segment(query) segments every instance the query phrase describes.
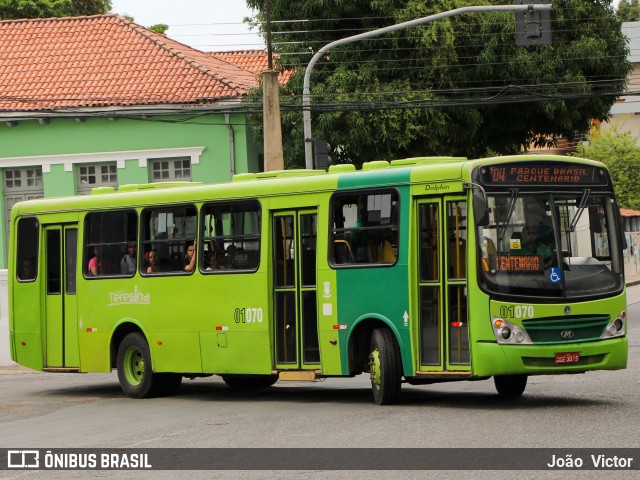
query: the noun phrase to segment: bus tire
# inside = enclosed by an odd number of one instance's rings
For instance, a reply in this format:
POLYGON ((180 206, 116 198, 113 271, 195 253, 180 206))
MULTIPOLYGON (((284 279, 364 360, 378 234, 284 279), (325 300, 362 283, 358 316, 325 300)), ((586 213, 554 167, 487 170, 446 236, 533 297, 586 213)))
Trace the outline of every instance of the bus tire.
POLYGON ((513 398, 521 396, 526 388, 528 377, 527 375, 520 374, 518 375, 500 375, 494 376, 494 383, 499 396, 506 398, 513 398))
POLYGON ((149 347, 144 336, 140 333, 136 332, 132 332, 125 336, 119 346, 117 354, 117 369, 119 381, 124 394, 128 397, 133 398, 145 398, 157 395, 158 391, 161 387, 161 377, 153 372, 149 347))
POLYGON ((278 375, 222 375, 222 379, 230 388, 238 390, 264 389, 270 387, 278 381, 278 375))
POLYGON ((391 330, 384 328, 379 328, 372 331, 369 359, 370 374, 374 401, 379 405, 387 405, 397 403, 400 397, 402 377, 401 359, 397 344, 391 330))

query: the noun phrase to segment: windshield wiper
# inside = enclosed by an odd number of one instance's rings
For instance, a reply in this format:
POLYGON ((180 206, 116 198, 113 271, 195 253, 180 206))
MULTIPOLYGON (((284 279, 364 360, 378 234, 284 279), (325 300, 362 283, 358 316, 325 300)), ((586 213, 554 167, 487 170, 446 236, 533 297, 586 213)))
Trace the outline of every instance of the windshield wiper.
POLYGON ((583 212, 587 205, 588 200, 590 195, 590 189, 586 189, 584 191, 576 212, 569 226, 569 231, 574 232, 578 222, 583 212))
POLYGON ((506 217, 504 221, 500 226, 498 234, 498 241, 501 242, 505 235, 509 222, 514 210, 516 201, 518 196, 518 189, 511 189, 510 191, 511 193, 509 206, 506 217))

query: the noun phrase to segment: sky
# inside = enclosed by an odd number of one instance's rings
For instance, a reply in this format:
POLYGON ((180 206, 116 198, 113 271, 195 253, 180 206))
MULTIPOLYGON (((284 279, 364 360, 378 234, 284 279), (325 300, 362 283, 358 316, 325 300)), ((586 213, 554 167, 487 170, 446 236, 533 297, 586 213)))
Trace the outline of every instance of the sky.
POLYGON ((161 23, 169 25, 167 36, 175 40, 203 51, 213 51, 259 49, 264 48, 264 44, 259 36, 251 32, 248 27, 242 23, 243 18, 252 16, 254 12, 247 7, 244 0, 112 0, 112 12, 133 17, 135 22, 145 27, 161 23))

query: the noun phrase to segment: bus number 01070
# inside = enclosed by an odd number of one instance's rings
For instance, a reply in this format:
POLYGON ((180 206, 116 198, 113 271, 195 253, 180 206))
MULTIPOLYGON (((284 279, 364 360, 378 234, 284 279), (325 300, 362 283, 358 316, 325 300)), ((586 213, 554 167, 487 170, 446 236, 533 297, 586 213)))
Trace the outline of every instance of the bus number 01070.
POLYGON ((500 306, 500 315, 504 318, 534 318, 535 313, 533 305, 511 305, 509 306, 500 306))
POLYGON ((234 313, 234 317, 235 323, 262 323, 263 319, 263 313, 262 308, 255 308, 248 307, 244 308, 236 308, 234 313))

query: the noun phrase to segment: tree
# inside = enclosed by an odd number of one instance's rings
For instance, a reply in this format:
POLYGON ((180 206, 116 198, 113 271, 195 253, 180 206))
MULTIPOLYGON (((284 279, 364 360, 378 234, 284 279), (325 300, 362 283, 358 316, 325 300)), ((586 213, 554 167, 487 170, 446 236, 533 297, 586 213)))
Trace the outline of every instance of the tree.
POLYGON ((620 0, 617 11, 617 15, 621 22, 627 22, 638 21, 640 16, 639 13, 638 0, 620 0))
POLYGON ((615 124, 609 128, 603 131, 594 130, 588 137, 588 141, 580 144, 575 155, 578 156, 600 161, 606 164, 609 169, 620 207, 640 210, 640 191, 638 187, 640 183, 640 147, 638 147, 638 138, 633 136, 630 131, 621 131, 619 126, 615 124))
MULTIPOLYGON (((9 19, 38 18, 68 17, 105 14, 110 12, 112 7, 112 0, 0 0, 0 19, 5 20, 9 19)), ((169 27, 167 24, 156 24, 147 28, 161 34, 165 35, 169 27)), ((134 22, 133 17, 127 16, 125 13, 124 17, 134 22)))
POLYGON ((167 24, 156 24, 146 28, 160 34, 165 35, 169 27, 167 24))
MULTIPOLYGON (((610 1, 553 0, 553 44, 547 46, 517 47, 514 38, 514 14, 510 12, 471 14, 446 19, 334 49, 316 65, 311 79, 313 138, 327 140, 334 148, 332 157, 340 162, 360 163, 370 160, 430 155, 481 156, 490 150, 506 154, 520 151, 531 143, 552 144, 559 135, 570 139, 588 130, 592 119, 605 119, 616 96, 624 89, 626 76, 632 67, 626 59, 627 46, 610 1)), ((300 103, 304 70, 314 51, 334 40, 377 28, 465 6, 481 4, 504 4, 501 0, 300 0, 292 9, 288 0, 271 0, 271 19, 279 21, 271 25, 279 67, 296 72, 282 91, 281 97, 285 160, 288 167, 303 166, 303 139, 300 103)), ((264 12, 265 0, 246 0, 249 6, 264 12)), ((247 104, 256 105, 261 92, 255 91, 247 99, 247 104)), ((262 136, 260 122, 256 122, 256 137, 262 136)))
POLYGON ((32 18, 44 18, 103 14, 108 13, 111 9, 111 0, 0 0, 0 18, 4 20, 9 19, 32 18))

